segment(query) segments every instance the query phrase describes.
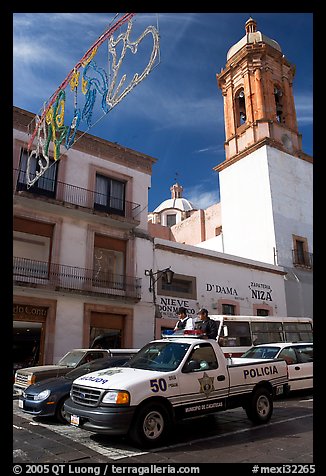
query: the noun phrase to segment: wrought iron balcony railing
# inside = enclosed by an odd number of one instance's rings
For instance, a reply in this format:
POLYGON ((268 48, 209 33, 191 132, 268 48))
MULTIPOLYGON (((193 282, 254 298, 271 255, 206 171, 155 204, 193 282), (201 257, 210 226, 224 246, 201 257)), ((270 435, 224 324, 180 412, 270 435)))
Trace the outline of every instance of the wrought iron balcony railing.
POLYGON ((86 294, 128 298, 139 300, 141 296, 141 278, 137 278, 123 275, 108 274, 104 277, 103 272, 100 276, 94 270, 58 264, 32 260, 24 258, 14 257, 13 262, 13 276, 14 284, 24 286, 42 288, 55 291, 64 291, 81 294, 86 294))
POLYGON ((14 183, 15 193, 22 192, 28 197, 49 201, 49 200, 59 204, 70 204, 76 207, 92 213, 95 211, 123 217, 126 219, 139 221, 140 205, 129 201, 103 194, 97 191, 86 189, 52 179, 41 177, 35 185, 27 189, 26 183, 25 172, 14 168, 14 183))
POLYGON ((303 252, 302 251, 298 252, 295 248, 292 252, 293 260, 293 264, 300 267, 312 269, 313 267, 313 253, 303 252))

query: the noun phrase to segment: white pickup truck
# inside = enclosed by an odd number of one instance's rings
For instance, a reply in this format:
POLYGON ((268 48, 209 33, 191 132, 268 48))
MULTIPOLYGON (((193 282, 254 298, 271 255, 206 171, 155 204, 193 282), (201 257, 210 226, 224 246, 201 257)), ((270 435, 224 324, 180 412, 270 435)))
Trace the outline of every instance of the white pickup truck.
POLYGON ((80 377, 73 382, 70 397, 65 404, 65 410, 69 423, 93 432, 118 435, 128 434, 132 441, 141 447, 153 447, 162 444, 175 421, 239 407, 243 407, 249 419, 256 424, 269 422, 273 411, 273 396, 286 393, 288 384, 287 363, 283 360, 227 359, 216 341, 191 337, 171 337, 150 342, 146 345, 123 367, 100 370, 80 377))

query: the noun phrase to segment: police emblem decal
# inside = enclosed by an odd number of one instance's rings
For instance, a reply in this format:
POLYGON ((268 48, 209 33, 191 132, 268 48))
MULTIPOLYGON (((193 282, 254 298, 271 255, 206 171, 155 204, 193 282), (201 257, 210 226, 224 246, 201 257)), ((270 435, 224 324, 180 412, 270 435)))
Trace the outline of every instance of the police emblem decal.
POLYGON ((203 393, 208 397, 213 390, 215 390, 213 380, 214 382, 214 377, 209 377, 204 371, 203 377, 200 379, 198 379, 200 386, 200 392, 203 393))

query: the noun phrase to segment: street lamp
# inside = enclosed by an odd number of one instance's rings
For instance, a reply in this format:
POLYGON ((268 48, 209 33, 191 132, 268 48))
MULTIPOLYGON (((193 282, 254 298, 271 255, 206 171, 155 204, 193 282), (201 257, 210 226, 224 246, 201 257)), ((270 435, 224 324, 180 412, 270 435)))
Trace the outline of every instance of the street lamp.
POLYGON ((167 284, 171 284, 173 279, 174 273, 170 268, 172 267, 170 267, 166 268, 166 269, 155 272, 154 273, 152 269, 148 270, 145 270, 145 275, 150 277, 150 284, 149 291, 155 293, 155 290, 154 285, 158 280, 160 278, 164 276, 166 280, 167 284))
POLYGON ((171 284, 173 279, 174 273, 170 268, 172 267, 169 267, 162 270, 155 272, 154 273, 152 269, 148 270, 145 270, 145 276, 149 276, 150 280, 149 287, 149 291, 153 293, 153 300, 155 316, 154 317, 154 325, 153 334, 155 340, 155 333, 156 321, 155 317, 157 316, 156 303, 156 299, 155 284, 158 280, 159 279, 164 276, 166 280, 167 284, 171 284))

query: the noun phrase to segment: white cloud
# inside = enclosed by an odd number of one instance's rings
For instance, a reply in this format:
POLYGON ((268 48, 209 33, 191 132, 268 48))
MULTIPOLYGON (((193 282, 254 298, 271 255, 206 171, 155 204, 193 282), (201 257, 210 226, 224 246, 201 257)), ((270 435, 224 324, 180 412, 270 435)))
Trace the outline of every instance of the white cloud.
POLYGON ((313 123, 313 97, 311 92, 306 93, 302 93, 295 95, 295 103, 297 118, 299 124, 305 125, 313 123))
POLYGON ((192 202, 195 207, 199 209, 205 209, 219 201, 219 192, 217 187, 213 190, 205 190, 202 182, 201 184, 197 185, 186 190, 186 194, 185 195, 190 202, 192 202))

